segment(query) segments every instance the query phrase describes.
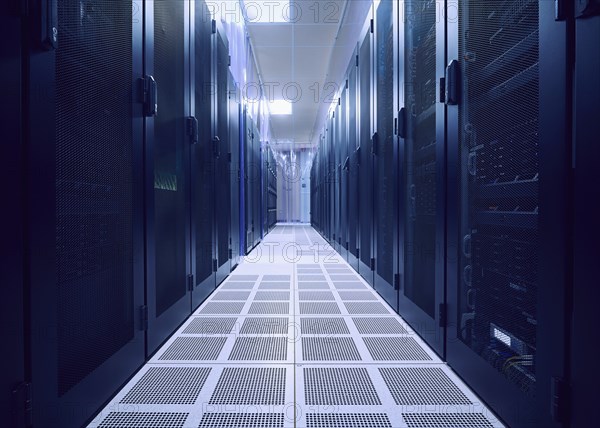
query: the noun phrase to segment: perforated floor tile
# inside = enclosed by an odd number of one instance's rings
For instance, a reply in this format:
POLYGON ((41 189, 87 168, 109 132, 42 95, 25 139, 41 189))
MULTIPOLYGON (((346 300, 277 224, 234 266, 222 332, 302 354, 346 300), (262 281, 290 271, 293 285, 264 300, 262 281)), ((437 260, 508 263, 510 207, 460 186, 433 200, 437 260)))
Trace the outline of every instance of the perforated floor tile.
POLYGON ((292 278, 291 277, 290 275, 282 274, 277 274, 275 275, 271 274, 267 274, 263 276, 262 281, 288 281, 292 278))
POLYGON ((360 354, 352 337, 302 337, 302 357, 304 361, 356 361, 361 360, 360 354))
POLYGON ((259 286, 259 290, 289 290, 291 286, 292 285, 288 282, 262 282, 259 286))
POLYGON ((229 278, 233 281, 254 281, 258 280, 259 275, 239 274, 232 274, 229 278))
POLYGON ((304 382, 305 402, 309 405, 327 406, 344 405, 381 405, 381 400, 365 367, 348 368, 326 368, 316 367, 314 368, 303 368, 304 382))
POLYGON ((182 334, 208 335, 225 334, 231 333, 234 328, 237 318, 233 317, 219 318, 221 317, 194 317, 189 323, 182 332, 182 334))
POLYGON ((315 275, 303 274, 299 274, 298 277, 298 281, 326 281, 326 279, 324 275, 315 275))
POLYGON ((413 360, 420 361, 432 359, 413 337, 363 337, 364 342, 371 355, 374 360, 384 361, 402 361, 413 360))
POLYGON ((274 314, 289 314, 289 302, 253 302, 248 310, 248 314, 263 314, 267 315, 274 314))
POLYGON ((375 296, 372 292, 368 291, 339 291, 340 298, 345 301, 375 301, 379 299, 375 296))
POLYGON ((392 395, 397 405, 468 405, 472 403, 460 389, 444 372, 442 368, 438 367, 380 367, 379 371, 392 395))
POLYGON ((315 315, 324 314, 340 314, 341 312, 336 302, 299 302, 300 314, 311 314, 315 315))
POLYGON ((284 413, 205 413, 202 417, 198 428, 284 428, 284 413))
POLYGON ((208 404, 237 405, 283 405, 286 399, 285 392, 286 368, 230 367, 223 368, 223 370, 211 397, 208 404))
POLYGON ((250 317, 245 319, 241 328, 240 334, 255 334, 259 335, 280 334, 287 334, 289 320, 288 318, 274 317, 250 317))
POLYGON ((390 313, 386 307, 382 304, 378 302, 343 302, 349 314, 388 314, 390 313))
POLYGON ((290 297, 290 293, 287 291, 257 291, 254 300, 257 301, 289 301, 290 297))
POLYGON ((226 300, 241 301, 245 301, 249 299, 250 293, 249 291, 217 291, 212 298, 213 301, 222 301, 226 300))
POLYGON ((494 428, 490 421, 484 415, 476 413, 449 413, 445 414, 441 413, 403 413, 402 416, 408 428, 437 428, 441 427, 446 428, 494 428))
POLYGON ((189 413, 181 412, 111 412, 106 417, 98 426, 98 428, 183 428, 189 413))
POLYGON ((390 317, 354 317, 352 319, 360 334, 407 334, 408 332, 396 318, 390 317))
POLYGON ((189 360, 216 360, 224 345, 227 339, 226 337, 215 337, 205 336, 201 337, 191 336, 176 337, 173 342, 159 358, 159 360, 176 360, 180 361, 189 360))
POLYGON ((299 291, 299 301, 334 301, 335 297, 331 291, 299 291))
POLYGON ((231 361, 240 360, 249 360, 256 361, 260 360, 267 361, 283 361, 287 359, 287 337, 237 337, 228 359, 231 361))
POLYGON ((234 281, 232 282, 227 282, 221 285, 219 289, 222 290, 251 290, 254 286, 255 282, 238 282, 234 281))
POLYGON ((301 318, 301 334, 320 335, 350 334, 348 328, 344 319, 340 317, 332 317, 324 318, 321 317, 317 318, 301 318))
POLYGON ((391 428, 392 426, 387 413, 308 413, 306 416, 306 427, 309 428, 391 428))
POLYGON ((120 403, 131 404, 195 404, 202 388, 211 370, 210 368, 204 367, 150 367, 146 373, 139 379, 133 387, 120 401, 120 403))
POLYGON ((334 281, 334 287, 337 289, 360 290, 364 290, 369 289, 364 284, 358 281, 334 281))
POLYGON ((347 281, 358 280, 358 276, 353 274, 339 274, 329 273, 330 277, 332 281, 347 281))
POLYGON ((246 302, 214 302, 210 301, 197 313, 202 314, 240 314, 246 302))
POLYGON ((299 282, 297 288, 300 290, 308 290, 312 289, 325 290, 329 290, 330 288, 329 284, 325 282, 299 282))

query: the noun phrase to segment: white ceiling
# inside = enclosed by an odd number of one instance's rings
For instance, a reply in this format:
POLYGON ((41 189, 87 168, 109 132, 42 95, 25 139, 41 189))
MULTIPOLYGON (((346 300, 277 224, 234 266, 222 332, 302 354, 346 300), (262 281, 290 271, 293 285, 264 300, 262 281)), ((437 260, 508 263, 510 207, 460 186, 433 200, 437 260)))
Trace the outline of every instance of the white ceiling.
POLYGON ((286 145, 293 143, 300 145, 315 144, 330 106, 332 86, 327 84, 332 82, 338 86, 342 80, 370 4, 370 0, 293 0, 295 5, 293 10, 301 11, 296 21, 287 23, 247 23, 252 45, 263 82, 275 99, 292 98, 293 104, 293 114, 288 116, 271 116, 272 144, 282 143, 286 145), (296 88, 300 88, 301 93, 296 97, 296 88), (289 90, 284 94, 286 86, 289 90))

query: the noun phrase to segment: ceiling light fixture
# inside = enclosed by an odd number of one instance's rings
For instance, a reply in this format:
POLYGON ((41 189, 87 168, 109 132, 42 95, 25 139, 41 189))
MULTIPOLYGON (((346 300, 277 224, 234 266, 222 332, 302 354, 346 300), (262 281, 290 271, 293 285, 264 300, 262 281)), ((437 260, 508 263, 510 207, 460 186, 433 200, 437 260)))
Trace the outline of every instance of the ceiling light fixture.
POLYGON ((269 102, 269 110, 271 115, 292 115, 292 103, 286 100, 273 100, 269 102))
POLYGON ((290 0, 278 1, 277 2, 270 0, 243 0, 245 13, 244 15, 248 23, 252 24, 261 23, 287 23, 290 19, 290 0))

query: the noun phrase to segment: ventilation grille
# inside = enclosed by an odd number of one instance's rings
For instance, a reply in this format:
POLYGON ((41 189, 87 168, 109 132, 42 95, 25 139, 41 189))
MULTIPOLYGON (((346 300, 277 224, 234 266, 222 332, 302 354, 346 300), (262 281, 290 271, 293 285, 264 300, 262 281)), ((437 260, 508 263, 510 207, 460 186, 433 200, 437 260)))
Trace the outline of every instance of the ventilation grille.
POLYGON ((326 281, 326 279, 324 275, 305 275, 299 274, 298 276, 298 280, 301 281, 326 281))
POLYGON ((323 274, 323 270, 319 268, 310 268, 312 269, 306 268, 298 268, 297 272, 299 273, 297 274, 323 274))
POLYGON ((198 428, 282 428, 284 425, 284 413, 205 413, 202 417, 198 428))
POLYGON ((405 367, 401 368, 394 367, 392 368, 378 368, 397 405, 468 405, 472 403, 458 387, 450 379, 440 367, 415 367, 409 368, 405 367))
POLYGON ((342 334, 350 334, 350 333, 344 319, 339 317, 335 318, 324 318, 320 317, 318 318, 301 318, 301 334, 327 335, 342 334))
POLYGON ((408 428, 437 428, 441 427, 446 428, 493 428, 493 426, 482 414, 466 413, 453 413, 449 414, 431 413, 418 413, 404 414, 403 412, 402 416, 408 428))
POLYGON ((182 333, 183 334, 209 335, 222 334, 229 334, 233 329, 238 318, 231 318, 201 317, 199 318, 193 318, 189 324, 185 328, 182 333))
POLYGON ((290 281, 290 275, 264 275, 262 279, 264 281, 290 281))
POLYGON ((321 314, 340 314, 341 312, 336 302, 299 302, 300 314, 320 315, 321 314))
POLYGON ((365 317, 363 318, 352 318, 355 325, 359 333, 367 335, 370 334, 408 334, 407 330, 402 325, 397 319, 389 317, 390 318, 381 318, 365 317))
POLYGON ((202 388, 211 370, 210 368, 188 367, 151 367, 126 395, 120 402, 128 404, 195 404, 202 388))
POLYGON ((208 404, 237 405, 283 405, 285 402, 285 386, 286 368, 232 368, 226 367, 223 371, 208 404))
POLYGON ((351 337, 302 337, 302 355, 304 361, 354 361, 361 360, 359 352, 354 341, 351 337))
POLYGON ((325 413, 321 414, 317 413, 310 413, 306 415, 306 427, 309 428, 392 428, 388 415, 384 413, 325 413))
POLYGON ((289 282, 262 282, 259 287, 260 290, 289 290, 291 285, 289 282))
POLYGON ((230 276, 230 279, 234 281, 254 281, 258 280, 259 275, 245 275, 235 274, 230 276))
POLYGON ((250 292, 248 291, 217 291, 212 298, 213 301, 227 300, 231 300, 235 301, 236 300, 245 301, 249 298, 250 292))
POLYGON ((332 281, 348 281, 357 280, 358 278, 356 275, 352 274, 340 274, 336 275, 330 273, 330 277, 332 281))
POLYGON ((389 312, 384 305, 378 302, 345 302, 344 304, 349 314, 389 314, 389 312))
POLYGON ((254 286, 254 282, 246 282, 230 281, 220 286, 221 291, 222 290, 237 289, 248 290, 252 289, 254 286))
POLYGON ((366 301, 373 300, 377 300, 377 298, 372 292, 368 291, 339 291, 340 298, 343 300, 350 300, 350 301, 354 300, 358 301, 359 300, 366 301))
POLYGON ((227 339, 226 337, 177 337, 174 341, 161 356, 158 360, 216 360, 222 349, 227 339))
POLYGON ((366 287, 363 283, 356 281, 352 282, 344 281, 336 281, 333 286, 337 289, 347 289, 358 290, 362 289, 362 290, 366 289, 366 287))
POLYGON ((248 314, 264 314, 268 315, 272 314, 276 315, 281 314, 289 314, 289 302, 253 302, 250 307, 248 314))
POLYGON ((257 301, 289 301, 290 297, 290 293, 286 291, 257 291, 254 300, 257 301))
POLYGON ((199 314, 240 314, 245 304, 244 302, 208 302, 199 312, 199 314))
POLYGON ((257 361, 261 360, 276 361, 287 360, 287 337, 238 337, 235 341, 234 346, 228 359, 231 360, 248 360, 257 361))
POLYGON ((362 337, 373 359, 381 361, 416 360, 431 360, 431 358, 413 337, 362 337))
POLYGON ((298 284, 298 289, 302 290, 309 289, 328 289, 330 288, 328 283, 324 282, 301 282, 299 283, 298 284))
POLYGON ((366 368, 304 368, 304 378, 305 400, 307 405, 331 406, 334 405, 381 405, 380 399, 366 368))
POLYGON ((259 318, 246 318, 239 333, 242 334, 255 334, 259 335, 278 334, 287 334, 288 330, 288 318, 261 317, 259 318))
POLYGON ((335 297, 331 291, 300 291, 299 294, 299 301, 334 301, 335 297))
POLYGON ((183 428, 189 413, 171 412, 110 412, 107 416, 98 426, 98 428, 183 428))

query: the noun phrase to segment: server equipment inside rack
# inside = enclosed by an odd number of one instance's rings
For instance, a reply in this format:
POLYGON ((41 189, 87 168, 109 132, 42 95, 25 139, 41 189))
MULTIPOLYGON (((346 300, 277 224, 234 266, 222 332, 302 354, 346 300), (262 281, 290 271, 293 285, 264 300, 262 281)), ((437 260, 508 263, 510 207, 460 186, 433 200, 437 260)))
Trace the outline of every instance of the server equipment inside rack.
POLYGON ((600 129, 600 0, 326 0, 185 0, 6 0, 0 7, 0 70, 4 199, 1 265, 0 330, 4 343, 0 375, 0 426, 11 428, 365 427, 460 428, 585 428, 599 424, 595 409, 600 378, 596 365, 598 278, 600 129))

